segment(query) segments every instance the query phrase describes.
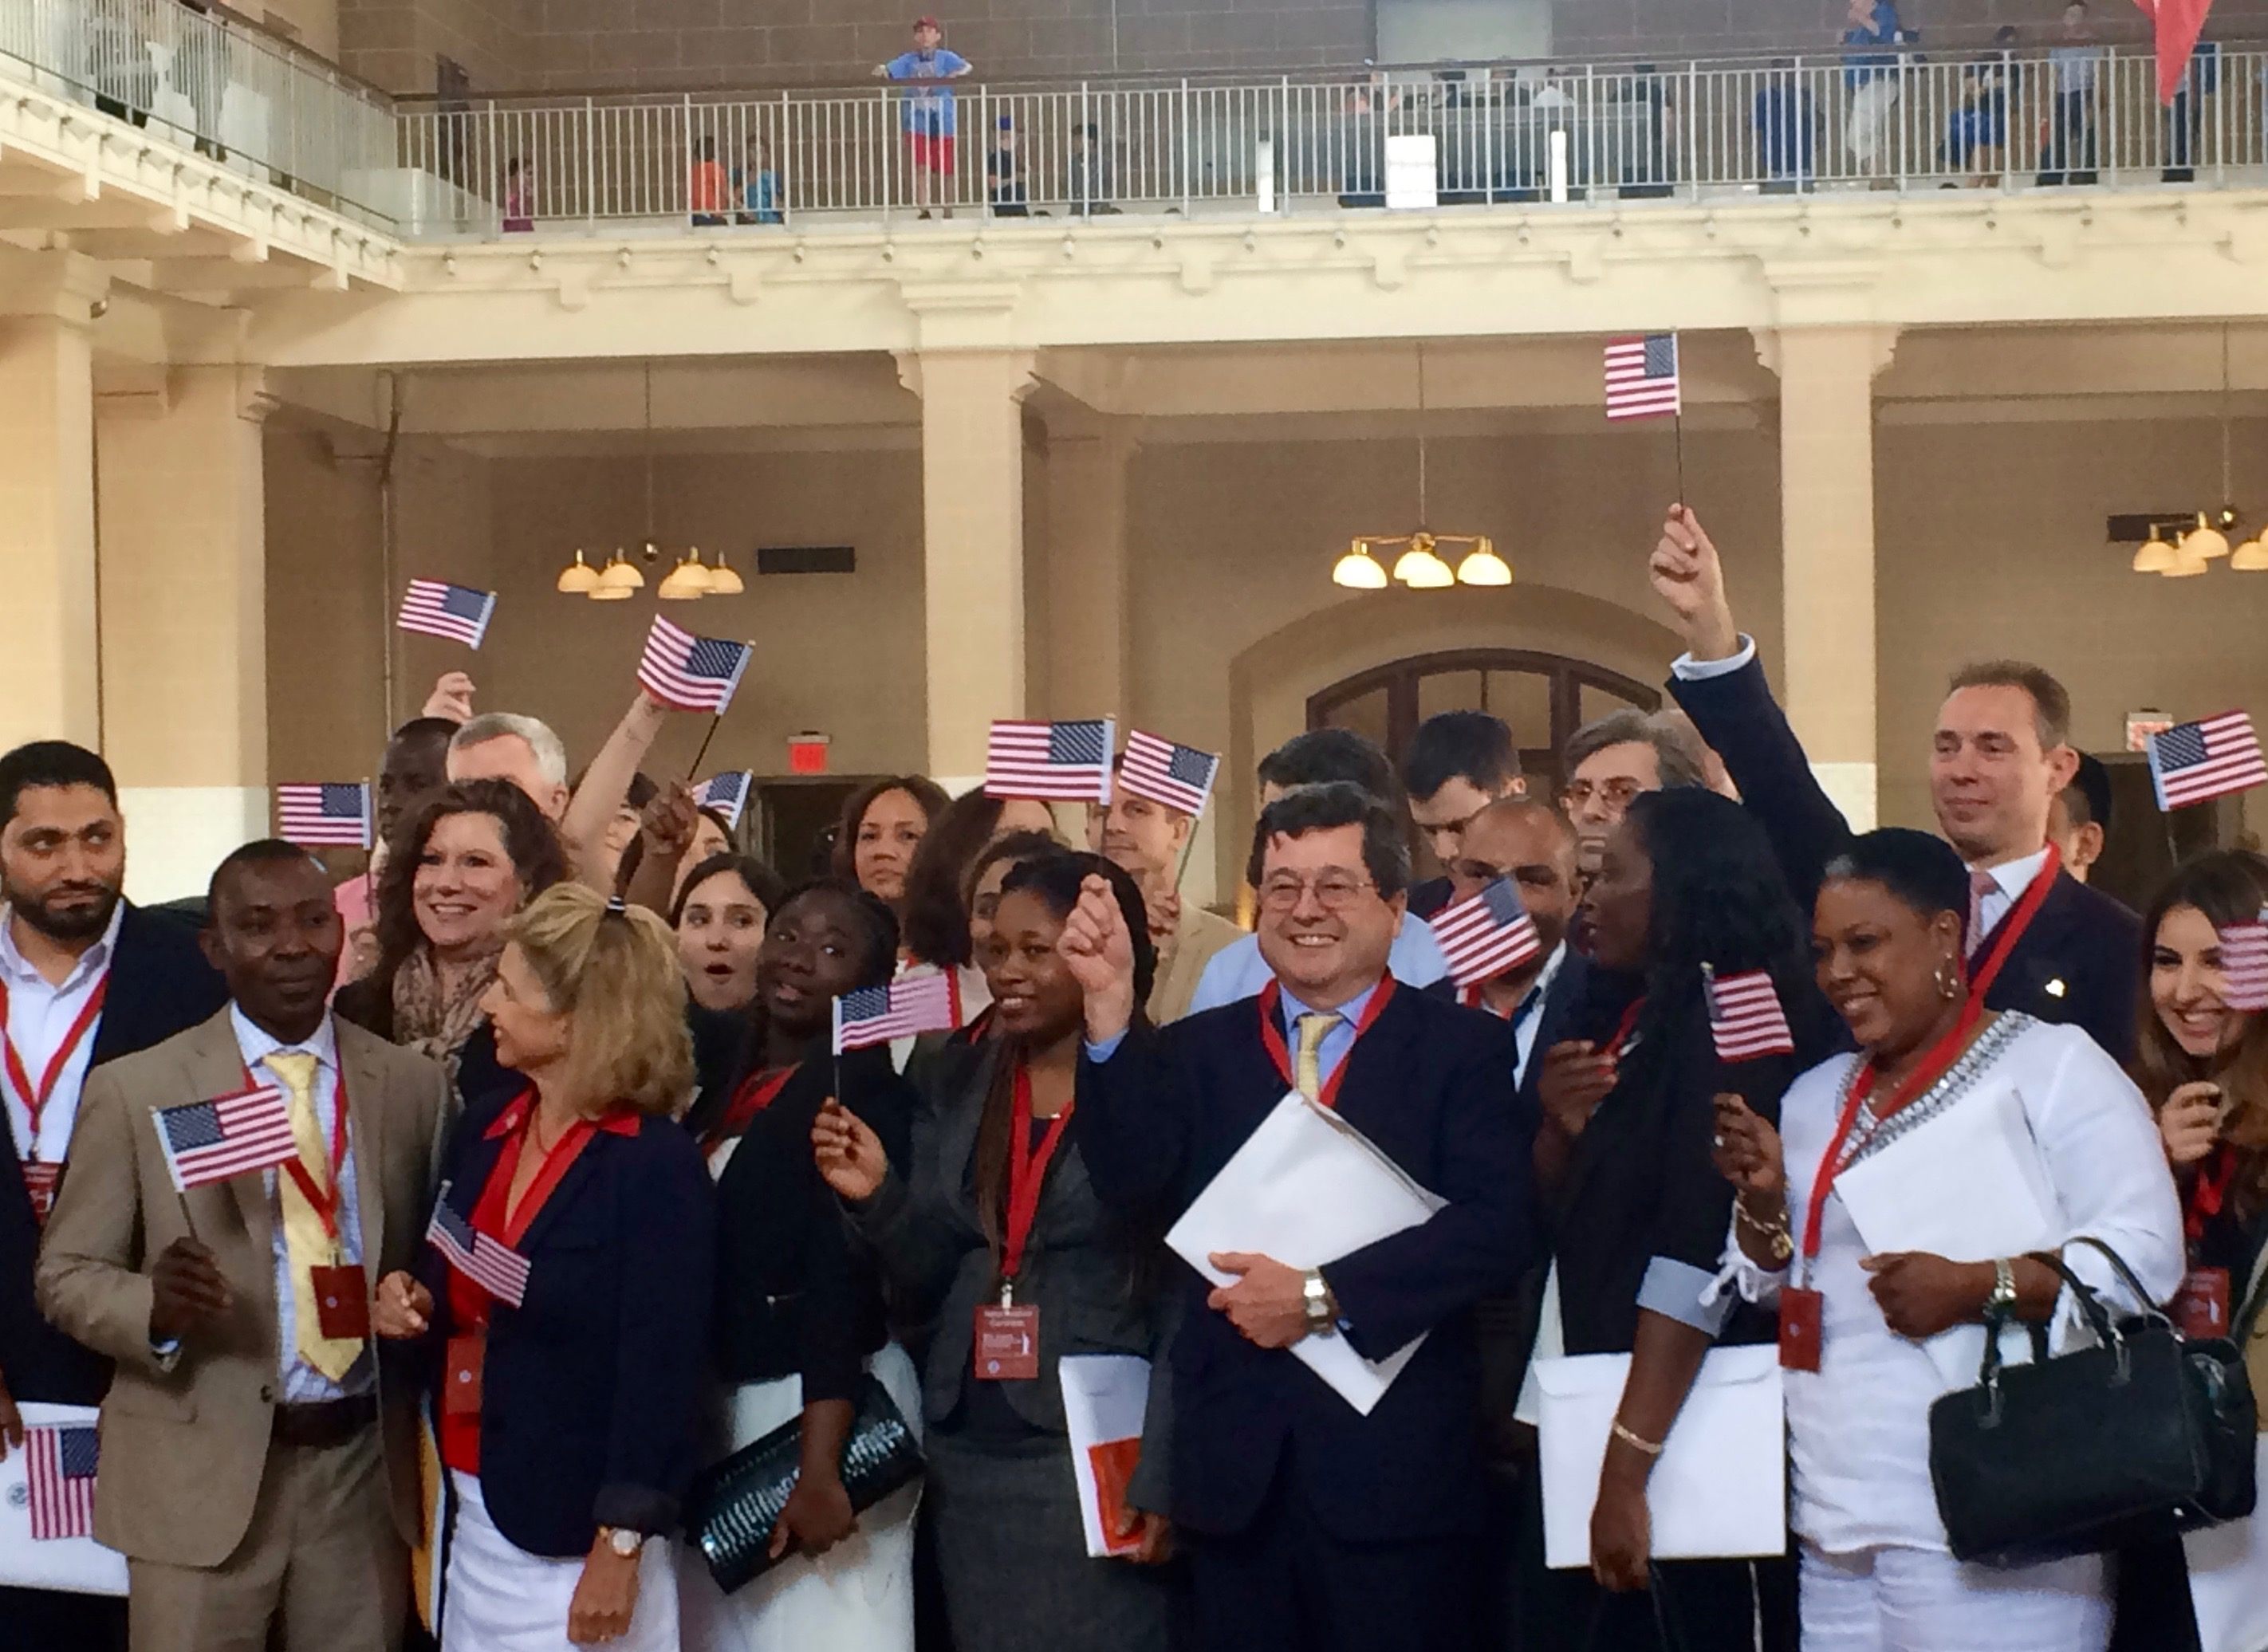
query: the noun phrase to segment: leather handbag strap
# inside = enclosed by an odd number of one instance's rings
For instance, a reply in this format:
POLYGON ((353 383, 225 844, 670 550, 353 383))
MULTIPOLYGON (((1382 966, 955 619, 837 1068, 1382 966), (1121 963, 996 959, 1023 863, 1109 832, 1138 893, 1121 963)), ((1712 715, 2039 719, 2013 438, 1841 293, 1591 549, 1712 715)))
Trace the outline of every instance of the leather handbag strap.
POLYGON ((2070 1243, 2086 1245, 2096 1251, 2107 1259, 2146 1314, 2159 1315, 2160 1305, 2118 1252, 2106 1243, 2092 1236, 2080 1236, 2070 1243))

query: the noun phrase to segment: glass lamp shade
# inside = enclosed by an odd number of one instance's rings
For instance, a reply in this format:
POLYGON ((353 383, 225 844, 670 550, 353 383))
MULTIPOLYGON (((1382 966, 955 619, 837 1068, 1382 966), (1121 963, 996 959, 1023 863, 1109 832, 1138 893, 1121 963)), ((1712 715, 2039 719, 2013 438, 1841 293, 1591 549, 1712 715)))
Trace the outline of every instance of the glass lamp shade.
POLYGON ((1495 551, 1490 540, 1483 537, 1458 565, 1455 576, 1458 583, 1471 586, 1501 587, 1513 584, 1513 574, 1508 565, 1495 551))
POLYGON ((586 594, 598 586, 600 574, 586 563, 583 551, 578 547, 571 563, 561 570, 556 581, 556 590, 564 594, 586 594))
POLYGON ((697 599, 710 593, 711 577, 707 569, 697 560, 697 551, 677 564, 662 581, 657 594, 663 600, 679 601, 697 599))
POLYGON ((2212 525, 2204 513, 2199 513, 2198 526, 2183 536, 2178 547, 2184 555, 2193 555, 2203 560, 2212 560, 2230 555, 2230 544, 2223 533, 2212 525))
POLYGON ((709 572, 709 591, 711 595, 725 596, 741 594, 745 590, 745 584, 740 576, 726 565, 724 559, 724 554, 720 552, 716 564, 709 572))
POLYGON ((645 583, 643 574, 618 551, 600 575, 600 584, 603 588, 621 590, 626 593, 642 588, 645 583))
POLYGON ((2185 544, 2176 547, 2173 563, 2163 570, 2163 577, 2180 578, 2202 576, 2208 571, 2209 565, 2205 559, 2191 552, 2185 544))
POLYGON ((1434 538, 1429 533, 1421 532, 1412 536, 1408 548, 1398 557, 1393 570, 1394 579, 1414 589, 1440 589, 1454 584, 1454 574, 1436 553, 1434 538))
POLYGON ((601 583, 587 593, 591 600, 603 602, 627 601, 630 599, 634 594, 633 589, 626 585, 611 585, 601 583))
POLYGON ((2268 571, 2268 535, 2246 541, 2235 548, 2230 562, 2231 569, 2241 571, 2268 571))
POLYGON ((2162 574, 2173 567, 2177 560, 2175 547, 2154 536, 2143 544, 2136 553, 2132 563, 2132 571, 2146 574, 2162 574))
POLYGON ((1347 551, 1336 563, 1332 575, 1333 584, 1342 587, 1361 590, 1379 590, 1386 588, 1389 582, 1386 570, 1372 557, 1365 546, 1358 544, 1347 551))

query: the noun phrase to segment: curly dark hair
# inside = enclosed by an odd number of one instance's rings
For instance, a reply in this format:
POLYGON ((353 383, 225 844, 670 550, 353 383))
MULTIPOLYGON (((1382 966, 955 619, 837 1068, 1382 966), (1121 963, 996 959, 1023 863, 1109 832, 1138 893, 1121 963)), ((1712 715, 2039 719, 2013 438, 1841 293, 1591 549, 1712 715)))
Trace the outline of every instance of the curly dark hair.
POLYGON ((970 963, 968 915, 963 892, 969 866, 993 837, 1006 800, 989 796, 981 788, 957 797, 931 817, 929 828, 917 848, 907 874, 903 921, 904 943, 912 959, 946 967, 970 963))
POLYGON ((373 928, 379 943, 379 960, 369 976, 351 987, 341 1003, 349 1018, 385 1037, 391 1038, 393 982, 403 963, 424 940, 413 907, 415 878, 427 845, 440 821, 457 815, 483 814, 496 820, 521 888, 522 904, 568 877, 569 866, 554 827, 523 791, 507 781, 480 779, 454 782, 429 798, 401 824, 388 844, 388 855, 375 892, 373 928))
POLYGON ((836 878, 856 883, 855 859, 858 831, 865 815, 876 799, 892 790, 904 790, 917 801, 928 821, 933 823, 950 802, 946 793, 932 779, 917 775, 882 777, 859 789, 847 798, 837 823, 831 851, 830 870, 836 878))

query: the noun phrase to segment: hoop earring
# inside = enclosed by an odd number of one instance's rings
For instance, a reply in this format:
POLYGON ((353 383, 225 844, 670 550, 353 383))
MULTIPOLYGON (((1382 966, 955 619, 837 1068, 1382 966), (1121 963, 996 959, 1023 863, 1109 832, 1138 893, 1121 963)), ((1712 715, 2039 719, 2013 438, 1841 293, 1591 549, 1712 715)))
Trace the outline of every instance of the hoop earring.
POLYGON ((1950 961, 1941 961, 1933 973, 1933 981, 1940 997, 1948 1002, 1955 1000, 1961 994, 1961 982, 1958 971, 1950 961))

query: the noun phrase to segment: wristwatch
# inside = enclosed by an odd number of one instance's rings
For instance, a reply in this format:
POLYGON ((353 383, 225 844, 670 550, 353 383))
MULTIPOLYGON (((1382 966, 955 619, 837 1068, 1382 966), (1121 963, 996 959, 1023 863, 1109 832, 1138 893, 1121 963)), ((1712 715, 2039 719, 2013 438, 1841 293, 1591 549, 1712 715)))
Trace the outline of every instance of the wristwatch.
POLYGON ((1984 1312, 1988 1318, 2002 1317, 2015 1306, 2019 1296, 2012 1264, 2005 1259, 1995 1259, 1992 1264, 1994 1274, 1992 1289, 1984 1303, 1984 1312))
POLYGON ((1309 1334, 1328 1335, 1334 1327, 1333 1305, 1329 1290, 1319 1269, 1310 1269, 1304 1274, 1303 1296, 1309 1334))
POLYGON ((645 1534, 626 1528, 601 1527, 597 1534, 616 1557, 627 1560, 638 1556, 645 1539, 645 1534))

